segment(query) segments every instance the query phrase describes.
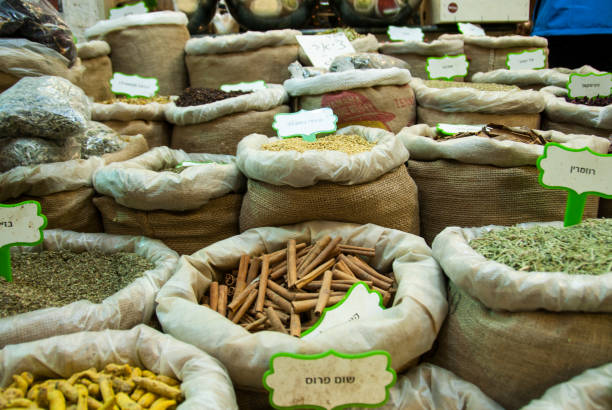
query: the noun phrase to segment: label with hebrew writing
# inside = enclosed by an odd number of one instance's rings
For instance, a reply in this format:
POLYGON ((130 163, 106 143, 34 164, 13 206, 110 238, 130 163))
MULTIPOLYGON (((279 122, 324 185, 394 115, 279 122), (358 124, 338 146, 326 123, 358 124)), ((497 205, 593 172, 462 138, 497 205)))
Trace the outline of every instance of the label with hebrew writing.
POLYGON ((325 35, 317 35, 295 36, 298 42, 314 66, 317 67, 329 68, 335 57, 348 54, 355 53, 355 50, 344 33, 336 33, 325 35))
POLYGON ((116 71, 110 81, 111 87, 111 91, 116 94, 126 95, 130 97, 151 97, 155 96, 159 89, 157 78, 149 77, 142 77, 138 75, 127 75, 116 71))
POLYGON ((336 131, 338 118, 329 107, 313 110, 301 110, 295 113, 280 113, 275 115, 272 127, 277 131, 277 135, 282 138, 287 138, 297 136, 301 136, 304 140, 312 142, 316 140, 317 133, 327 133, 336 131))
POLYGON ((567 84, 568 94, 569 98, 577 98, 584 97, 591 98, 599 96, 605 97, 611 95, 612 85, 612 73, 604 73, 598 74, 594 73, 586 74, 582 74, 572 73, 567 84))
POLYGON ((427 58, 427 63, 426 70, 428 74, 428 79, 434 80, 436 79, 447 80, 451 80, 456 77, 465 77, 467 74, 469 65, 465 53, 457 56, 431 57, 427 58))
POLYGON ((438 123, 436 129, 440 134, 447 135, 454 135, 459 133, 472 132, 480 132, 485 125, 464 125, 458 124, 438 123))
POLYGON ((519 53, 508 53, 507 56, 506 64, 509 70, 541 69, 546 67, 546 55, 543 49, 538 49, 532 51, 526 50, 519 53))
POLYGON ((486 36, 485 30, 478 26, 471 23, 457 23, 457 25, 459 32, 465 35, 470 36, 486 36))
POLYGON ((139 2, 133 4, 111 9, 110 12, 109 19, 115 19, 131 15, 144 14, 148 13, 148 9, 144 2, 139 2))
POLYGON ((423 30, 419 27, 415 28, 394 26, 390 25, 387 31, 390 41, 411 41, 422 42, 424 38, 424 34, 423 30))

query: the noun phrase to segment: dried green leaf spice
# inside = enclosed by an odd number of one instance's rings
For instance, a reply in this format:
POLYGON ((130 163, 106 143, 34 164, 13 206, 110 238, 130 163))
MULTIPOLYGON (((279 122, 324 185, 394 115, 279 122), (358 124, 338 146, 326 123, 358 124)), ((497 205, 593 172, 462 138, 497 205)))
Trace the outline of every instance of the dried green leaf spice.
POLYGON ((291 138, 278 140, 261 146, 262 150, 273 151, 296 151, 301 153, 313 150, 322 151, 326 151, 330 150, 343 152, 349 154, 355 154, 369 151, 377 144, 368 142, 366 139, 358 135, 349 135, 336 134, 317 138, 316 142, 310 142, 306 141, 301 138, 291 138))
POLYGON ((539 226, 528 228, 511 227, 500 230, 491 231, 474 240, 470 241, 470 246, 486 258, 507 265, 516 270, 530 272, 564 272, 570 274, 582 274, 599 275, 612 271, 612 219, 603 218, 586 220, 580 224, 568 227, 539 226))

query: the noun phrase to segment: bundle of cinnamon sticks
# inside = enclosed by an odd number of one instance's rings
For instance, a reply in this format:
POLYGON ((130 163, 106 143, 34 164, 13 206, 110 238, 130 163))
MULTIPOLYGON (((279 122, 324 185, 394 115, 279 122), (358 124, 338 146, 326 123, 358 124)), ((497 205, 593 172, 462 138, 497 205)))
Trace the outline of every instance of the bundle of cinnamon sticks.
POLYGON ((245 254, 241 256, 238 269, 230 274, 225 274, 223 283, 212 282, 207 293, 203 298, 202 303, 250 331, 273 330, 298 337, 318 320, 325 307, 338 303, 355 283, 364 282, 383 296, 383 304, 388 307, 395 292, 394 281, 390 276, 379 273, 363 259, 375 256, 375 249, 341 244, 342 238, 338 236, 334 238, 328 235, 310 245, 289 240, 286 247, 275 252, 253 257, 245 254))

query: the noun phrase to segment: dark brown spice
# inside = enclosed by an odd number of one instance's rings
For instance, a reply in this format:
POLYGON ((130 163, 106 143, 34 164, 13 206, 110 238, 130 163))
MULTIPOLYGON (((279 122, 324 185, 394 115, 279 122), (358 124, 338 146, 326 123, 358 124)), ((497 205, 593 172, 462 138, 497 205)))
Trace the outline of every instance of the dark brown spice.
POLYGON ((565 100, 573 104, 587 105, 590 106, 598 106, 603 107, 612 104, 612 96, 607 96, 603 97, 601 96, 589 98, 587 97, 571 98, 566 95, 565 100))
POLYGON ((177 107, 183 107, 207 104, 214 102, 247 94, 250 92, 235 91, 227 92, 218 89, 206 88, 190 87, 185 89, 183 93, 175 102, 177 107))

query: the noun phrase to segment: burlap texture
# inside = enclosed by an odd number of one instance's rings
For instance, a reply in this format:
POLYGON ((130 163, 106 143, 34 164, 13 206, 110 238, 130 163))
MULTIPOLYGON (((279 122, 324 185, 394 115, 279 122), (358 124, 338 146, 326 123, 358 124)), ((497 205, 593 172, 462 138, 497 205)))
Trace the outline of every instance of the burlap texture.
MULTIPOLYGON (((431 243, 437 234, 448 226, 473 227, 493 224, 506 226, 526 222, 563 220, 567 195, 566 191, 545 189, 538 182, 538 169, 533 166, 502 168, 489 165, 479 165, 460 163, 452 160, 422 161, 408 160, 408 169, 418 188, 421 227, 420 231, 427 243, 431 243)), ((584 210, 584 219, 597 217, 599 197, 589 195, 584 210)))
POLYGON ((575 313, 565 312, 557 313, 541 311, 514 313, 493 311, 463 292, 451 283, 449 290, 449 313, 437 339, 437 343, 428 361, 451 371, 463 379, 476 385, 487 395, 509 410, 516 409, 541 396, 549 387, 562 382, 586 370, 612 361, 612 331, 612 313, 575 313))
POLYGON ((554 130, 562 132, 568 134, 579 134, 594 135, 602 137, 608 137, 612 136, 612 130, 608 129, 598 128, 588 126, 575 123, 559 122, 552 120, 544 113, 542 117, 542 130, 554 130))
MULTIPOLYGON (((497 48, 487 48, 472 44, 464 43, 464 50, 469 62, 468 73, 466 79, 470 79, 475 73, 482 72, 486 72, 498 69, 507 69, 506 60, 507 62, 507 55, 511 53, 519 53, 525 51, 534 51, 539 49, 542 47, 512 47, 495 49, 497 48)), ((548 57, 549 51, 547 47, 543 49, 546 56, 546 68, 548 68, 548 57)))
POLYGON ((403 85, 386 85, 352 89, 326 93, 321 95, 306 95, 299 97, 299 109, 312 110, 324 107, 331 107, 338 119, 338 128, 354 125, 360 125, 375 128, 380 128, 395 133, 399 132, 403 127, 415 124, 416 118, 416 102, 414 93, 409 84, 403 85))
MULTIPOLYGON (((407 62, 410 66, 409 68, 412 76, 417 78, 428 79, 428 74, 426 69, 427 65, 427 59, 430 57, 442 57, 446 55, 453 56, 463 53, 463 40, 457 39, 451 40, 435 40, 430 43, 413 41, 409 42, 390 42, 381 44, 379 51, 383 54, 388 54, 407 62)), ((462 77, 456 77, 453 81, 463 81, 462 77)))
POLYGON ((145 139, 149 148, 152 148, 160 146, 168 146, 170 141, 170 137, 172 133, 172 125, 164 121, 136 120, 124 121, 112 120, 110 121, 100 121, 114 130, 121 135, 142 135, 145 139))
POLYGON ((446 112, 421 106, 417 106, 416 111, 417 123, 424 123, 431 126, 435 126, 439 123, 462 124, 473 124, 478 125, 492 123, 504 125, 512 127, 525 126, 534 129, 540 129, 540 113, 530 114, 496 114, 472 112, 446 112))
POLYGON ((272 47, 265 47, 255 50, 217 54, 185 55, 185 61, 189 75, 189 86, 194 87, 201 87, 218 88, 223 84, 263 80, 267 83, 276 84, 281 84, 290 77, 287 66, 298 58, 298 45, 283 45, 272 47))
POLYGON ((371 182, 348 186, 325 182, 320 182, 312 186, 301 188, 295 188, 288 186, 277 186, 249 179, 240 214, 240 232, 256 227, 278 226, 314 220, 326 220, 357 223, 361 224, 370 223, 419 235, 419 206, 416 185, 403 165, 371 182))
POLYGON ((131 209, 118 204, 111 197, 99 197, 94 199, 94 204, 101 212, 105 232, 114 234, 131 235, 142 235, 147 237, 161 240, 167 246, 180 254, 191 254, 204 247, 221 240, 238 234, 238 219, 243 195, 237 194, 229 194, 212 200, 196 210, 188 211, 143 211, 131 209))
POLYGON ((85 94, 91 97, 96 101, 102 101, 107 100, 113 97, 110 86, 110 79, 112 78, 113 72, 111 61, 108 56, 101 56, 93 58, 81 60, 85 69, 83 76, 76 84, 84 90, 85 94))
POLYGON ((266 111, 250 111, 228 115, 211 121, 198 124, 181 126, 175 125, 172 132, 171 147, 175 149, 181 149, 189 153, 206 153, 236 155, 237 145, 244 136, 254 133, 262 134, 271 137, 276 135, 276 131, 272 127, 275 115, 279 113, 288 113, 291 109, 286 105, 282 105, 266 111))

